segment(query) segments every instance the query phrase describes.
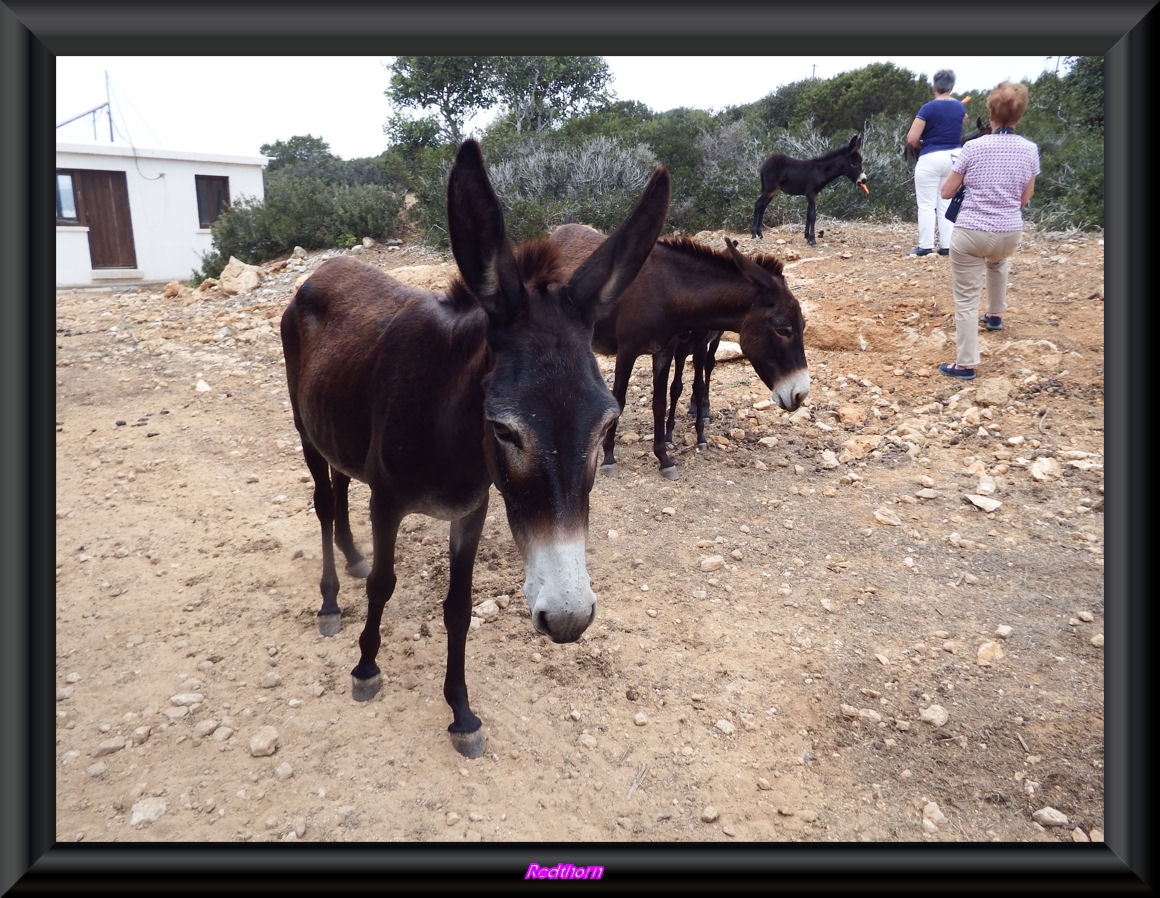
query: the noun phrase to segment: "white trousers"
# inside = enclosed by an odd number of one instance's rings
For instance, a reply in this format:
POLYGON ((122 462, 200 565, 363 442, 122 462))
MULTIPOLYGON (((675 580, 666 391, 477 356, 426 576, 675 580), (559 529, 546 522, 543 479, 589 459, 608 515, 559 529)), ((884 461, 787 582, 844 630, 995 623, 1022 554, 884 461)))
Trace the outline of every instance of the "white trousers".
POLYGON ((920 156, 914 170, 915 193, 917 202, 918 248, 935 249, 936 229, 938 236, 938 247, 949 249, 954 225, 944 217, 950 200, 940 197, 941 186, 951 171, 952 166, 959 153, 958 149, 930 152, 920 156))

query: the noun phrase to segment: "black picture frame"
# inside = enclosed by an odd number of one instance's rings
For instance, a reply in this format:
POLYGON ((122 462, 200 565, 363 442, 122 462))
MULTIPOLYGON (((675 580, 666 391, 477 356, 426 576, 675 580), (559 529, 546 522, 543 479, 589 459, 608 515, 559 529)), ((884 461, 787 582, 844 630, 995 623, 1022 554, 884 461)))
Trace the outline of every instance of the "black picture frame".
POLYGON ((1150 475, 1141 422, 1149 418, 1145 309, 1154 295, 1152 224, 1145 202, 1151 182, 1146 142, 1152 121, 1150 60, 1156 47, 1156 14, 1148 2, 1071 6, 1029 2, 931 5, 831 3, 785 8, 778 4, 727 3, 692 7, 596 2, 556 5, 408 4, 337 2, 316 7, 252 2, 100 3, 8 0, 0 5, 0 286, 4 312, 3 343, 3 526, 0 605, 0 794, 0 889, 15 895, 52 891, 72 894, 234 891, 287 894, 424 891, 461 885, 479 892, 519 888, 529 861, 574 855, 578 846, 492 845, 465 846, 175 845, 58 844, 54 839, 54 345, 53 221, 46 198, 53 175, 54 58, 59 55, 286 54, 477 53, 625 53, 777 55, 928 52, 1105 56, 1106 97, 1106 453, 1106 812, 1104 844, 894 845, 808 844, 734 845, 585 845, 583 854, 606 867, 605 884, 651 891, 972 893, 990 890, 1063 894, 1150 893, 1154 884, 1147 721, 1153 708, 1148 649, 1155 632, 1144 583, 1150 475))

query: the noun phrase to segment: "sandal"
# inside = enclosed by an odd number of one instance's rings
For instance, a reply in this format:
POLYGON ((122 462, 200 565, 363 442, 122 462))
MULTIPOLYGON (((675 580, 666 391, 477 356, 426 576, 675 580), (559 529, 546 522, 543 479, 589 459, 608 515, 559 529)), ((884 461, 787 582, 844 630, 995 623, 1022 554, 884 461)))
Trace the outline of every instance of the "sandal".
POLYGON ((974 379, 976 375, 974 368, 966 368, 958 366, 957 363, 944 363, 939 366, 939 372, 944 375, 962 380, 974 379))

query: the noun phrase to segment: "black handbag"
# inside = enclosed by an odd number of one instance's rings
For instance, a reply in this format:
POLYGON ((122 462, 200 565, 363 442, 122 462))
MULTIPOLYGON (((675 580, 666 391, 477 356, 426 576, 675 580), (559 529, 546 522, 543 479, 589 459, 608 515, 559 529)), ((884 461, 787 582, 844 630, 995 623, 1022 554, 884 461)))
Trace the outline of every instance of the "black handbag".
POLYGON ((945 213, 945 218, 951 222, 955 222, 959 214, 965 193, 965 185, 962 185, 950 201, 945 213))

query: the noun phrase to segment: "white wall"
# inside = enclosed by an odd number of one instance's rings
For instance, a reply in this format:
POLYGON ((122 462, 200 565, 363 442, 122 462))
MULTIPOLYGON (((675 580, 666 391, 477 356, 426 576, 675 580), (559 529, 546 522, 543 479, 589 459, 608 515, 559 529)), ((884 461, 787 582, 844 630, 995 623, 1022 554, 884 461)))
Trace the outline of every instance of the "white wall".
POLYGON ((186 280, 202 268, 202 255, 213 249, 210 229, 200 229, 194 175, 228 176, 230 201, 236 203, 244 196, 264 199, 262 172, 268 160, 263 156, 248 157, 138 149, 113 145, 56 144, 56 168, 125 171, 137 265, 135 270, 104 271, 91 269, 86 228, 82 226, 56 226, 56 281, 58 287, 88 286, 111 283, 161 283, 186 280))

